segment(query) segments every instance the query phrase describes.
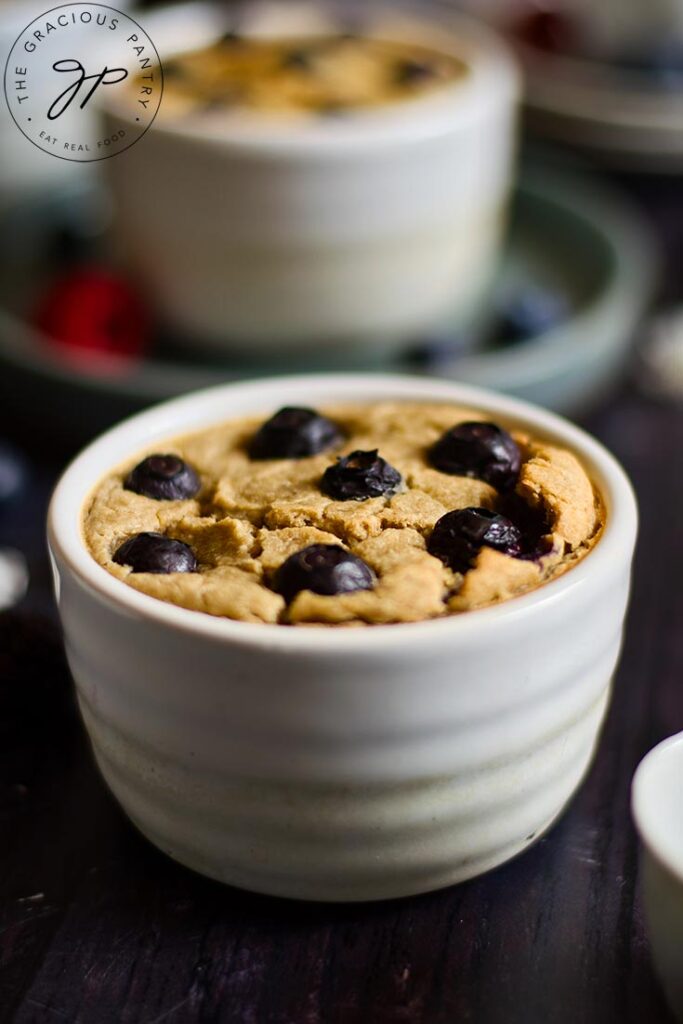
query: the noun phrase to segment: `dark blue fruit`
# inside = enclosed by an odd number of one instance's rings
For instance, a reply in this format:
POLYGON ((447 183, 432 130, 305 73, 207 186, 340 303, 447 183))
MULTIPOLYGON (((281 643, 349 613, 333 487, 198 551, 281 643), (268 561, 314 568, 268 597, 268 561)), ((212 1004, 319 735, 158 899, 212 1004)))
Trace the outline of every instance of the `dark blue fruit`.
POLYGON ((192 498, 199 492, 201 485, 199 477, 193 468, 176 455, 168 454, 153 454, 142 461, 129 473, 124 482, 125 489, 153 499, 162 500, 178 500, 192 498))
POLYGON ((617 65, 628 71, 635 71, 649 75, 653 79, 653 83, 665 89, 680 89, 683 82, 683 46, 680 41, 674 38, 663 38, 631 52, 622 54, 617 60, 617 65))
POLYGON ((321 486, 322 492, 337 500, 361 500, 395 493, 402 483, 401 473, 378 455, 378 449, 370 451, 358 450, 338 459, 337 463, 327 468, 322 478, 321 486))
POLYGON ((284 407, 262 425, 253 437, 249 445, 249 454, 252 459, 266 459, 299 458, 314 455, 341 444, 343 440, 342 432, 333 422, 309 408, 295 407, 284 407))
POLYGON ((359 558, 337 545, 314 544, 290 556, 277 571, 274 582, 274 588, 290 603, 300 591, 309 590, 317 594, 328 596, 372 588, 375 582, 375 577, 369 566, 359 558))
POLYGON ((296 70, 306 72, 310 71, 313 65, 313 54, 308 51, 299 49, 290 51, 284 54, 282 61, 283 68, 290 70, 296 70))
POLYGON ((518 446, 508 432, 494 424, 486 422, 463 422, 446 431, 430 450, 429 457, 433 466, 443 472, 482 480, 503 491, 513 488, 517 480, 521 464, 521 455, 518 446))
POLYGON ((432 334, 406 352, 404 358, 408 365, 421 369, 436 372, 447 369, 471 347, 474 340, 465 333, 449 333, 445 332, 432 334))
POLYGON ((433 64, 426 61, 422 61, 414 59, 407 59, 399 61, 395 69, 395 81, 400 85, 411 85, 433 80, 437 76, 437 71, 433 64))
POLYGON ((532 560, 540 559, 552 549, 552 525, 547 513, 542 507, 534 508, 513 492, 505 494, 498 504, 498 511, 514 523, 520 533, 523 553, 521 557, 532 560))
POLYGON ((197 561, 193 551, 188 545, 155 532, 143 532, 127 540, 118 548, 113 557, 113 561, 120 565, 129 566, 134 573, 151 573, 162 574, 194 572, 197 570, 197 561))
POLYGON ((522 554, 522 538, 519 530, 508 518, 484 508, 471 507, 448 512, 437 521, 427 543, 429 553, 440 559, 443 563, 455 571, 463 573, 469 569, 482 546, 487 546, 507 555, 518 557, 522 554))
POLYGON ((556 327, 570 316, 569 304, 566 297, 559 292, 534 286, 523 291, 503 303, 499 310, 493 328, 493 341, 501 345, 510 344, 534 338, 556 327))

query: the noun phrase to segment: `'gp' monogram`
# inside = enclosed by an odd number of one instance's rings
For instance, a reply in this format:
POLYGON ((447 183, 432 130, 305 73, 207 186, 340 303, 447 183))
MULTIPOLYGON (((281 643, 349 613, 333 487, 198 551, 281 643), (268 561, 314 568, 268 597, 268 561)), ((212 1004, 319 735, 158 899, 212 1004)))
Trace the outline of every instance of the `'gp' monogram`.
POLYGON ((62 92, 54 101, 48 110, 47 117, 51 120, 56 120, 66 111, 78 94, 85 82, 94 82, 80 104, 80 109, 84 108, 100 85, 112 85, 123 81, 128 75, 128 71, 124 68, 109 68, 105 66, 104 70, 98 74, 86 75, 84 66, 77 59, 64 59, 53 64, 53 69, 59 73, 78 72, 79 77, 62 92))

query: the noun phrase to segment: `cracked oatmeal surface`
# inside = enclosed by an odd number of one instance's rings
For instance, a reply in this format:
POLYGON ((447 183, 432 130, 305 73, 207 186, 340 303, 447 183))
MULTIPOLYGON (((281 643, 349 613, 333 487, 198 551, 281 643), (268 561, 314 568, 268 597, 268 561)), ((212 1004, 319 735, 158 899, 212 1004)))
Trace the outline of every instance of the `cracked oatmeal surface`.
POLYGON ((466 420, 495 420, 491 416, 450 404, 383 403, 321 409, 344 430, 345 442, 336 449, 301 459, 251 460, 246 446, 265 416, 240 418, 162 443, 138 453, 99 484, 88 501, 83 520, 84 537, 91 554, 107 571, 142 592, 189 609, 243 621, 273 623, 358 625, 418 621, 486 606, 529 591, 571 568, 598 540, 604 520, 601 501, 578 458, 567 450, 512 430, 523 459, 515 494, 546 523, 542 552, 535 558, 516 558, 483 546, 465 575, 452 571, 425 550, 433 525, 448 511, 473 505, 498 511, 504 499, 491 485, 475 478, 445 474, 429 465, 427 451, 446 429, 466 420), (372 589, 327 596, 301 590, 289 605, 272 588, 274 574, 286 558, 310 544, 341 544, 366 561, 378 578, 372 589), (338 502, 320 490, 321 475, 341 454, 378 448, 381 456, 402 473, 403 487, 396 495, 338 502), (153 451, 176 453, 197 469, 203 486, 195 499, 156 501, 123 488, 124 477, 138 460, 153 451), (199 562, 199 572, 162 575, 133 571, 111 560, 115 550, 128 538, 143 531, 157 531, 191 546, 199 562))

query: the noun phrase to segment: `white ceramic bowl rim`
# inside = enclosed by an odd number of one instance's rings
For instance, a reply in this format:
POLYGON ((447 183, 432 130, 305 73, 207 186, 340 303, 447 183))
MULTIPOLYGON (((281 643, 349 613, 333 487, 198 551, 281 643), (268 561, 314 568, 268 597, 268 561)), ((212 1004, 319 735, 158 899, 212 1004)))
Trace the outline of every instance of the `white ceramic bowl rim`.
MULTIPOLYGON (((679 818, 678 840, 673 833, 671 807, 672 795, 666 786, 678 784, 683 795, 683 731, 659 743, 641 761, 634 776, 632 787, 632 811, 636 826, 643 842, 652 855, 683 884, 683 825, 679 818)), ((678 812, 683 819, 683 800, 678 812)))
POLYGON ((470 386, 415 377, 363 374, 324 374, 260 379, 206 389, 157 405, 120 423, 87 446, 65 470, 53 494, 48 515, 48 543, 76 577, 102 601, 115 605, 123 614, 133 614, 183 631, 237 644, 301 651, 320 649, 371 653, 400 644, 436 641, 448 631, 470 634, 495 628, 496 624, 536 615, 538 607, 560 599, 570 590, 580 590, 590 577, 628 559, 635 535, 637 514, 632 488, 623 470, 607 450, 588 434, 552 413, 516 399, 470 386), (454 402, 499 415, 570 447, 585 461, 593 473, 607 508, 606 527, 597 546, 569 572, 529 593, 488 608, 418 623, 379 625, 352 631, 332 628, 289 628, 283 625, 240 622, 178 607, 134 590, 98 564, 85 547, 81 531, 82 507, 89 493, 108 470, 155 442, 192 432, 241 414, 261 412, 268 414, 280 405, 310 402, 313 398, 318 405, 389 400, 454 402), (248 400, 244 408, 229 409, 232 395, 248 400), (215 410, 218 403, 227 409, 223 416, 215 410))
MULTIPOLYGON (((408 2, 402 5, 402 13, 411 12, 415 17, 437 26, 447 18, 450 37, 461 39, 461 49, 476 51, 477 59, 466 78, 415 100, 360 112, 352 118, 332 121, 287 121, 284 131, 280 120, 264 117, 252 124, 250 131, 240 131, 232 124, 229 132, 208 124, 195 124, 192 120, 166 123, 158 119, 152 128, 156 134, 185 139, 194 145, 248 152, 267 151, 282 158, 312 151, 339 157, 363 149, 419 142, 451 134, 464 124, 479 121, 482 111, 497 107, 505 96, 511 104, 521 93, 521 77, 513 53, 493 30, 462 13, 432 0, 431 5, 425 4, 426 13, 419 14, 419 4, 408 2)), ((192 7, 192 18, 203 17, 212 25, 211 4, 184 4, 180 8, 166 7, 148 13, 143 25, 153 38, 162 38, 174 18, 182 29, 182 11, 192 7)), ((110 102, 108 110, 123 121, 131 119, 124 109, 110 102)), ((377 8, 390 11, 389 0, 384 3, 378 1, 377 8)))

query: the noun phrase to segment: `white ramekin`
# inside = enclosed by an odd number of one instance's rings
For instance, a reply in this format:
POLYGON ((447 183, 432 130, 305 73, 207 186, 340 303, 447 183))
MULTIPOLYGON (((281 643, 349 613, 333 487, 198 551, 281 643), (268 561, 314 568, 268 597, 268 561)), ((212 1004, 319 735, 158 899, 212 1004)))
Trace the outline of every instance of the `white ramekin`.
POLYGON ((632 790, 632 811, 643 846, 643 887, 647 920, 655 966, 671 1007, 678 1020, 683 1022, 683 732, 662 742, 647 754, 635 773, 632 790))
POLYGON ((630 485, 616 461, 596 442, 563 419, 524 403, 475 388, 422 379, 366 375, 324 375, 270 379, 216 388, 171 401, 128 420, 96 440, 67 469, 56 489, 49 512, 49 537, 58 603, 81 710, 100 769, 124 809, 142 832, 169 855, 203 873, 247 889, 307 899, 360 900, 399 896, 445 886, 501 864, 533 842, 561 812, 589 766, 606 708, 620 645, 636 526, 636 507, 630 485), (352 630, 238 623, 182 609, 134 591, 94 562, 84 546, 80 523, 85 497, 108 469, 151 443, 231 417, 258 412, 265 415, 280 406, 390 399, 465 403, 573 448, 588 466, 607 508, 606 529, 595 549, 570 572, 534 592, 492 608, 434 621, 352 630))
MULTIPOLYGON (((162 317, 192 345, 251 354, 259 351, 325 354, 351 345, 370 357, 396 347, 448 314, 456 317, 474 306, 494 273, 511 182, 519 81, 513 60, 494 34, 441 5, 403 21, 397 11, 389 16, 395 33, 433 41, 461 55, 472 67, 468 77, 420 99, 342 117, 296 120, 248 119, 243 125, 218 125, 213 131, 195 119, 164 122, 163 109, 143 140, 106 166, 117 209, 114 233, 119 252, 144 282, 162 317)), ((201 6, 164 12, 146 17, 145 26, 165 59, 186 43, 190 16, 196 43, 200 37, 201 6)), ((125 113, 112 109, 106 114, 111 131, 125 124, 125 113)), ((215 25, 215 12, 208 12, 207 30, 215 25)))

